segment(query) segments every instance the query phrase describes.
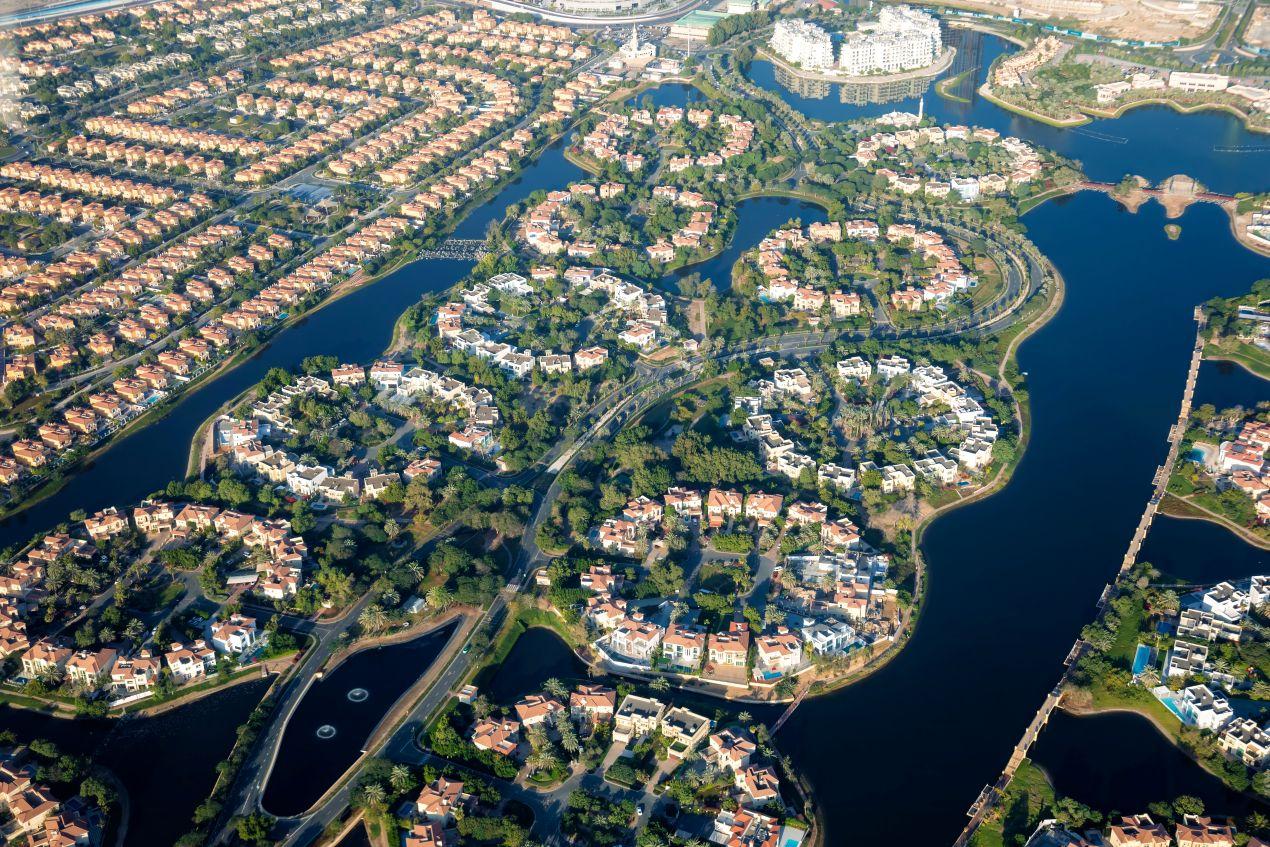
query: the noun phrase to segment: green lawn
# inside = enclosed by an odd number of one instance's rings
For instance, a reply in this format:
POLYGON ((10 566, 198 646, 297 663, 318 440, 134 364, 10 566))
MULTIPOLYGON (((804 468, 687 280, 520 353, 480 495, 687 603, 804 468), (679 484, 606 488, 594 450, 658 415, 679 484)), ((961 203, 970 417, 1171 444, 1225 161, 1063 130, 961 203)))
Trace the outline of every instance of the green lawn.
POLYGON ((1052 807, 1056 799, 1056 794, 1042 771, 1033 765, 1030 759, 1024 759, 1014 777, 1006 789, 1001 804, 979 828, 971 840, 972 847, 1003 847, 1008 844, 1023 843, 1015 837, 1027 838, 1052 807))
POLYGON ((1217 349, 1205 358, 1226 359, 1241 364, 1263 379, 1270 379, 1270 354, 1256 346, 1237 341, 1233 343, 1225 340, 1214 345, 1217 349))

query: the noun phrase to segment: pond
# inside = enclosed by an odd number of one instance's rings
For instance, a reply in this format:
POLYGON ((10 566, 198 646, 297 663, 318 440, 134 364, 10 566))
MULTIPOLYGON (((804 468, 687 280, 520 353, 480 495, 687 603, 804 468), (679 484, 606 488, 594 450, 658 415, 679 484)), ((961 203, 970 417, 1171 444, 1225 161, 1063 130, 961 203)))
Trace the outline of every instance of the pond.
POLYGON ((1219 410, 1239 406, 1252 410, 1258 403, 1270 400, 1270 383, 1240 365, 1229 361, 1205 360, 1201 365, 1193 402, 1194 407, 1209 403, 1219 410))
POLYGON ((269 688, 267 679, 243 683, 155 717, 114 720, 67 720, 23 709, 0 706, 0 729, 12 729, 23 742, 42 737, 54 742, 60 749, 87 757, 113 771, 127 789, 131 804, 130 824, 124 842, 125 847, 151 847, 171 844, 194 827, 190 819, 196 806, 208 797, 215 781, 217 764, 226 758, 232 748, 238 727, 244 722, 269 688))
POLYGON ((400 643, 360 651, 341 662, 332 672, 310 686, 286 724, 272 769, 268 775, 262 802, 263 807, 276 816, 292 816, 304 812, 336 781, 361 754, 368 738, 405 692, 427 671, 457 628, 453 622, 440 629, 400 643))
POLYGON ((1032 751, 1032 760, 1045 771, 1058 793, 1105 812, 1116 810, 1128 814, 1145 811, 1148 803, 1174 800, 1179 794, 1200 797, 1208 810, 1216 814, 1242 815, 1257 807, 1252 799, 1229 789, 1216 777, 1203 769, 1159 732, 1149 721, 1131 713, 1109 713, 1079 717, 1057 710, 1032 751))

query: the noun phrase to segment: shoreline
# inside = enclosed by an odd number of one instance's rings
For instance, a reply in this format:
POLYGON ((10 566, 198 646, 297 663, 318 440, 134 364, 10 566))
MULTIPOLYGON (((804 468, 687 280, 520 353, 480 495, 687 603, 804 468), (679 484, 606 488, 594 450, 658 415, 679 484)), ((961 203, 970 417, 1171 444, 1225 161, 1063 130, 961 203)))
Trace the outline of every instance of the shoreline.
POLYGON ((1249 374, 1263 380, 1269 379, 1255 370, 1247 363, 1240 359, 1232 357, 1228 355, 1208 355, 1206 347, 1206 352, 1204 356, 1204 360, 1219 362, 1226 362, 1237 366, 1249 374))
POLYGON ((1117 120, 1129 111, 1139 107, 1156 105, 1169 107, 1184 115, 1194 114, 1206 111, 1222 112, 1240 119, 1245 130, 1255 133, 1270 134, 1270 128, 1253 124, 1251 115, 1235 106, 1227 103, 1217 103, 1183 104, 1169 98, 1152 97, 1124 103, 1112 110, 1099 109, 1093 106, 1077 106, 1077 114, 1062 118, 1051 117, 1012 103, 994 94, 989 84, 986 82, 977 89, 980 96, 1002 109, 1060 129, 1076 128, 1090 124, 1097 120, 1117 120))
POLYGON ((1161 723, 1157 716, 1150 714, 1147 710, 1123 706, 1108 706, 1104 707, 1088 706, 1072 706, 1060 702, 1059 708, 1067 714, 1077 718, 1095 718, 1101 715, 1120 713, 1134 715, 1148 722, 1168 743, 1181 752, 1195 765, 1220 782, 1223 787, 1234 794, 1253 798, 1263 805, 1266 801, 1264 797, 1252 791, 1236 789, 1224 780, 1221 774, 1213 770, 1190 749, 1180 742, 1179 735, 1161 723))
POLYGON ((1161 503, 1161 512, 1168 517, 1183 520, 1205 521, 1222 527, 1250 546, 1263 550, 1270 551, 1270 541, 1248 536, 1244 529, 1224 518, 1188 500, 1170 492, 1166 494, 1161 503), (1181 503, 1184 507, 1196 510, 1200 514, 1186 514, 1169 511, 1167 504, 1171 501, 1181 503))
POLYGON ((1270 243, 1252 237, 1247 231, 1248 224, 1251 220, 1251 214, 1239 213, 1237 203, 1229 205, 1227 209, 1232 233, 1237 241, 1246 248, 1259 255, 1270 257, 1270 243))
POLYGON ((871 84, 880 84, 933 77, 937 76, 951 67, 957 52, 955 47, 947 46, 938 58, 928 66, 895 73, 857 76, 819 71, 813 71, 796 67, 773 53, 765 46, 760 46, 756 53, 756 58, 771 63, 773 66, 804 80, 846 85, 871 84))
MULTIPOLYGON (((1042 328, 1058 314, 1065 300, 1065 283, 1060 273, 1045 258, 1045 263, 1056 283, 1054 294, 1048 298, 1044 309, 1021 326, 1007 343, 1005 352, 998 365, 997 376, 1006 387, 1015 406, 1020 428, 1019 445, 1012 463, 1000 469, 991 481, 968 496, 938 507, 924 517, 911 531, 916 564, 914 600, 901 629, 881 651, 867 659, 863 665, 837 678, 813 681, 808 687, 806 697, 821 697, 846 688, 871 676, 899 656, 918 629, 926 600, 924 560, 920 553, 920 541, 926 530, 939 518, 963 506, 969 505, 997 494, 1007 488, 1030 443, 1031 419, 1029 406, 1019 402, 1014 388, 1004 376, 1010 362, 1014 361, 1021 344, 1042 328)), ((763 699, 752 697, 732 697, 716 692, 713 687, 683 686, 671 684, 678 689, 732 703, 746 703, 754 705, 777 705, 792 703, 798 697, 763 699)), ((599 667, 618 676, 642 679, 653 679, 663 675, 611 669, 601 661, 599 667)), ((569 647, 587 666, 594 664, 576 648, 569 647)))

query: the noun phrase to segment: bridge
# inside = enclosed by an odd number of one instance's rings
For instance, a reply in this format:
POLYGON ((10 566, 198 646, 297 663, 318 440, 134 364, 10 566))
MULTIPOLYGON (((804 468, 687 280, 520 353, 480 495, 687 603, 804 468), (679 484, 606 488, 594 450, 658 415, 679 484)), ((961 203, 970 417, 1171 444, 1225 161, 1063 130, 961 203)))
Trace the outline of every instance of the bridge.
MULTIPOLYGON (((1079 636, 1064 660, 1062 673, 1057 684, 1048 694, 1012 751, 1005 767, 996 782, 983 788, 966 813, 970 819, 956 841, 953 847, 966 847, 979 827, 1002 799, 1004 792, 1055 708, 1061 703, 1064 686, 1071 671, 1089 646, 1079 636)), ((1203 331, 1206 320, 1201 308, 1195 307, 1195 318, 1198 328, 1178 417, 1169 432, 1167 459, 1154 473, 1152 491, 1118 571, 1117 582, 1126 577, 1135 562, 1166 490, 1169 471, 1175 463, 1189 418, 1205 341, 1203 331)), ((1114 582, 1103 589, 1097 604, 1098 616, 1102 614, 1115 591, 1114 582)))
POLYGON ((810 682, 803 684, 795 699, 790 703, 786 709, 773 724, 770 731, 770 735, 775 735, 788 720, 792 716, 794 712, 807 696, 810 690, 810 682))
POLYGON ((433 249, 423 251, 419 254, 419 258, 426 259, 479 260, 489 252, 484 240, 474 239, 449 238, 433 249))
MULTIPOLYGON (((1219 203, 1233 202, 1236 198, 1230 195, 1206 191, 1191 194, 1195 201, 1219 203)), ((1089 180, 1078 183, 1079 188, 1111 194, 1118 188, 1117 184, 1089 180)), ((1142 187, 1138 189, 1144 194, 1153 197, 1161 197, 1171 194, 1167 189, 1156 187, 1142 187)))

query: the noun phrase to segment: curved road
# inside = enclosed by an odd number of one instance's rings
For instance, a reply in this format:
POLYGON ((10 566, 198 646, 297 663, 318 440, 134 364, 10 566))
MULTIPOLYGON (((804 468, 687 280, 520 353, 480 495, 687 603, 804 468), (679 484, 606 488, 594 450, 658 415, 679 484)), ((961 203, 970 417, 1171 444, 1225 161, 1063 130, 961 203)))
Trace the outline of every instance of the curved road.
MULTIPOLYGON (((722 347, 672 364, 655 367, 640 364, 635 378, 595 404, 583 418, 584 433, 572 442, 562 441, 545 456, 542 464, 508 478, 490 478, 502 484, 550 481, 540 494, 522 538, 521 551, 506 585, 471 632, 500 626, 509 601, 522 589, 529 574, 546 558, 534 540, 540 526, 550 515, 559 491, 559 476, 587 445, 620 429, 626 422, 697 379, 707 360, 723 365, 734 360, 770 354, 806 359, 840 340, 942 338, 969 334, 984 335, 996 333, 1012 323, 1017 310, 1044 287, 1047 280, 1044 261, 1037 250, 1019 236, 1008 236, 1009 250, 995 240, 989 243, 1006 271, 1006 288, 992 307, 945 326, 916 330, 898 330, 890 326, 854 332, 796 332, 722 347)), ((226 808, 243 815, 260 809, 259 801, 288 716, 292 713, 321 663, 331 639, 350 628, 368 599, 364 597, 338 622, 313 626, 318 643, 292 677, 262 743, 243 769, 226 808)), ((421 763, 427 755, 415 743, 416 736, 431 715, 466 677, 477 655, 460 651, 382 744, 367 752, 395 760, 421 763)), ((351 779, 306 815, 279 821, 277 833, 287 847, 309 844, 350 804, 351 779)), ((544 796, 529 792, 540 800, 528 804, 551 819, 558 814, 560 802, 546 803, 544 796)), ((985 235, 952 225, 941 228, 965 238, 985 235)))

